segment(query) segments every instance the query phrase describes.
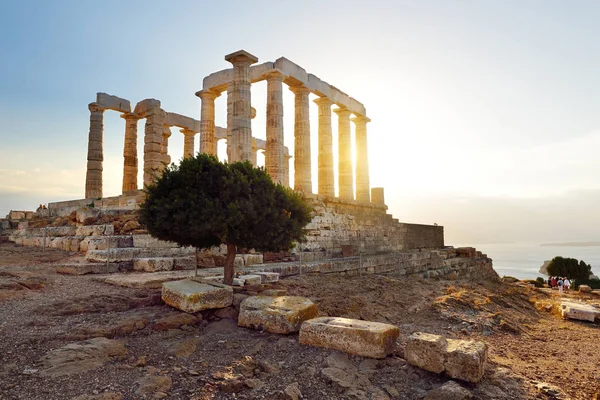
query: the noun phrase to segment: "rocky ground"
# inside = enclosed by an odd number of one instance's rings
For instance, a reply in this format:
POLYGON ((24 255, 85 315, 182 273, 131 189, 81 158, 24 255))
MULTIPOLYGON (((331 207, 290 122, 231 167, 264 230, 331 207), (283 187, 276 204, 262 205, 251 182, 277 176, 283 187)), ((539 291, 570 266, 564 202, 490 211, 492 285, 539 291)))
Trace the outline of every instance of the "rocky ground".
POLYGON ((289 294, 309 297, 318 304, 320 315, 339 316, 391 323, 400 327, 402 334, 395 354, 383 360, 366 359, 324 349, 299 346, 297 335, 283 336, 236 327, 234 308, 194 315, 179 312, 161 303, 159 291, 128 289, 96 282, 89 276, 63 276, 55 273, 55 264, 69 260, 74 255, 60 251, 21 247, 2 242, 0 251, 0 399, 131 399, 154 398, 187 399, 409 399, 436 398, 434 392, 450 379, 409 366, 403 358, 403 342, 410 333, 418 331, 441 334, 447 337, 482 340, 488 344, 490 360, 483 380, 477 384, 458 383, 476 399, 594 399, 600 391, 600 325, 560 320, 552 310, 558 293, 537 290, 515 284, 424 280, 386 276, 298 276, 285 279, 272 288, 286 289, 289 294))

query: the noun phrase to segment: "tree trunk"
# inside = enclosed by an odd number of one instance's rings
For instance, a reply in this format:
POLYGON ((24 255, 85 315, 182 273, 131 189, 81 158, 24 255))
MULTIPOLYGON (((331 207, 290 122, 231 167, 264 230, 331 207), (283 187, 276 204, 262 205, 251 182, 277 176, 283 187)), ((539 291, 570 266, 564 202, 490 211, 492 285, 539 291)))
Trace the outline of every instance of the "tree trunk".
POLYGON ((225 262, 224 271, 224 284, 231 286, 233 284, 234 268, 234 264, 237 251, 236 245, 231 244, 227 244, 227 254, 225 262))

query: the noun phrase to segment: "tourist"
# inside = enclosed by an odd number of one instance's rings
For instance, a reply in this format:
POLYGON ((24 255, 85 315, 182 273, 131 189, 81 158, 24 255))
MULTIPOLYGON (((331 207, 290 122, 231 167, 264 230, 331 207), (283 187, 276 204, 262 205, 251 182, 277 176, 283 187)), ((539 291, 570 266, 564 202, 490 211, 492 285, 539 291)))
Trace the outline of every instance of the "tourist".
POLYGON ((563 285, 564 283, 562 277, 559 277, 559 279, 557 283, 559 292, 561 295, 563 292, 563 285))
POLYGON ((565 277, 564 282, 563 280, 563 284, 565 292, 568 292, 569 288, 571 284, 571 283, 568 278, 565 277))
POLYGON ((557 281, 556 277, 553 276, 551 282, 551 287, 553 288, 557 286, 557 281))
POLYGON ((549 288, 552 288, 552 278, 550 275, 547 281, 549 288))

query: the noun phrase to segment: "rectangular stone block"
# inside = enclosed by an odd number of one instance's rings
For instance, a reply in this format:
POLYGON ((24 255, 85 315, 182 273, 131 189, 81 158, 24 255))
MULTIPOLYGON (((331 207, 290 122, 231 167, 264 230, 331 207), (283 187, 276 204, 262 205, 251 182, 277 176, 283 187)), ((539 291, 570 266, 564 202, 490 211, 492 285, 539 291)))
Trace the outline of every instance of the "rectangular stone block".
POLYGON ((271 272, 261 271, 259 272, 252 273, 261 277, 261 283, 265 284, 266 283, 273 283, 279 281, 280 274, 275 272, 271 272))
POLYGON ((238 319, 238 326, 269 331, 273 333, 286 334, 297 332, 304 321, 314 318, 318 313, 317 305, 308 299, 303 297, 287 296, 274 297, 264 296, 252 296, 243 300, 240 305, 240 311, 238 319))
POLYGON ((596 318, 600 318, 600 310, 591 305, 583 303, 569 302, 561 302, 560 308, 561 316, 565 319, 570 319, 581 320, 585 321, 594 322, 596 318))
POLYGON ((438 335, 416 332, 409 336, 406 343, 404 352, 406 361, 410 364, 434 373, 440 373, 444 371, 445 354, 447 346, 447 342, 445 338, 438 335))
POLYGON ((131 113, 131 108, 130 101, 117 97, 118 96, 109 95, 105 93, 97 93, 96 103, 105 107, 109 109, 124 113, 131 113))
POLYGON ((399 328, 393 325, 345 318, 321 317, 304 322, 301 327, 299 337, 300 344, 329 348, 365 357, 378 358, 384 358, 393 352, 400 332, 399 328))
POLYGON ((459 379, 474 383, 479 382, 483 376, 487 357, 487 346, 484 342, 447 339, 448 344, 445 357, 445 370, 447 375, 455 379, 459 379))
POLYGON ((162 288, 162 300, 167 304, 184 312, 193 313, 207 309, 223 308, 231 305, 233 301, 233 289, 229 286, 217 283, 198 280, 192 278, 183 280, 163 283, 162 288))
POLYGON ((261 276, 259 275, 242 275, 237 278, 244 282, 244 285, 260 285, 262 280, 261 276))
POLYGON ((165 257, 163 258, 141 258, 133 260, 133 269, 136 271, 154 272, 159 271, 168 271, 173 269, 174 263, 174 259, 165 257))

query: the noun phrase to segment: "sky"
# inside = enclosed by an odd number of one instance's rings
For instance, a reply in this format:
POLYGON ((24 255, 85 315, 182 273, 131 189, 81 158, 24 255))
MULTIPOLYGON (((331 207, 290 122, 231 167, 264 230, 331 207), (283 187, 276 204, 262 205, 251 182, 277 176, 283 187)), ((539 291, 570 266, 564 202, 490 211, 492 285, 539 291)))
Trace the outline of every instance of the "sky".
MULTIPOLYGON (((600 241, 600 156, 600 40, 600 3, 595 1, 513 0, 495 1, 440 0, 300 1, 107 1, 99 2, 65 1, 22 1, 3 4, 0 24, 0 217, 12 209, 35 209, 41 203, 84 197, 89 113, 87 106, 99 91, 125 98, 134 104, 146 98, 160 99, 163 109, 200 119, 200 101, 195 95, 206 75, 230 67, 223 56, 243 48, 265 62, 284 56, 363 103, 369 116, 368 135, 371 187, 384 187, 388 212, 404 222, 436 224, 445 226, 446 243, 600 241)), ((122 179, 124 122, 116 112, 104 113, 104 196, 119 195, 122 179)), ((258 112, 252 124, 254 137, 265 138, 266 82, 252 86, 252 104, 258 112)), ((284 88, 284 143, 293 151, 293 94, 284 88)), ((313 181, 316 190, 317 106, 311 102, 311 136, 313 151, 313 181)), ((175 162, 183 155, 183 135, 173 128, 168 151, 175 162)), ((217 99, 216 125, 226 126, 225 94, 217 99)), ((143 121, 138 125, 141 167, 143 121)), ((337 116, 333 114, 335 151, 337 116)))

